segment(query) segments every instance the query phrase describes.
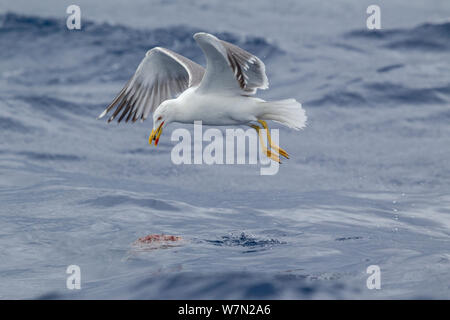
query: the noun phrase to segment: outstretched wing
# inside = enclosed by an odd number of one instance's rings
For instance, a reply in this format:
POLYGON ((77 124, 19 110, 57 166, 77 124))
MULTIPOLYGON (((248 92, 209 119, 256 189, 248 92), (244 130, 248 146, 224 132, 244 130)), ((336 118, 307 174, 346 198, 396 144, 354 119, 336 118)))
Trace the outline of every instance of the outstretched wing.
POLYGON ((268 80, 265 71, 265 65, 259 58, 242 49, 237 46, 222 40, 210 34, 201 32, 194 35, 194 38, 203 51, 206 57, 207 63, 206 73, 199 86, 199 90, 208 91, 239 91, 245 94, 255 94, 257 89, 268 89, 268 80))
POLYGON ((108 120, 109 123, 116 118, 121 112, 118 123, 126 117, 127 123, 130 119, 134 122, 139 119, 145 120, 150 112, 152 112, 165 100, 173 98, 184 91, 188 88, 199 84, 205 71, 204 68, 189 59, 182 56, 168 49, 156 47, 147 52, 145 57, 141 62, 132 78, 127 83, 111 103, 98 118, 102 118, 111 110, 115 107, 115 110, 108 120))

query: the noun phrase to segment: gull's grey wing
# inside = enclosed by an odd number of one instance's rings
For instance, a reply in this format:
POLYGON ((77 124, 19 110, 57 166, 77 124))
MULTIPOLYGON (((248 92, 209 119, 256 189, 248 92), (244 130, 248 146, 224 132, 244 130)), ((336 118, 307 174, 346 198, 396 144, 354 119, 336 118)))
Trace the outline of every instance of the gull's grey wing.
POLYGON ((257 57, 235 45, 219 39, 211 34, 201 32, 195 34, 194 38, 203 51, 206 57, 207 63, 206 73, 199 86, 199 90, 208 91, 239 91, 245 94, 255 94, 257 89, 268 89, 268 80, 265 71, 265 64, 257 57))
POLYGON ((102 118, 112 109, 116 107, 115 111, 108 120, 110 123, 121 112, 118 122, 125 118, 127 122, 131 119, 134 122, 139 119, 145 120, 150 112, 152 112, 165 100, 173 98, 192 86, 198 85, 203 77, 205 69, 191 60, 165 48, 155 47, 147 52, 146 55, 139 65, 135 73, 111 103, 98 118, 102 118))

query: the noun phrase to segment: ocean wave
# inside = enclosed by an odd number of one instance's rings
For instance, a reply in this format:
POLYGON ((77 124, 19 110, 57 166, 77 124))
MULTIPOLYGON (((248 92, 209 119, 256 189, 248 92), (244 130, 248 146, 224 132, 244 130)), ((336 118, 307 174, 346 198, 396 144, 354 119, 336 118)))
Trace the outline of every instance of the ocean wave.
POLYGON ((39 152, 25 151, 21 151, 23 152, 18 152, 17 155, 22 156, 24 156, 29 159, 34 160, 42 161, 46 162, 51 161, 79 161, 83 160, 83 157, 80 157, 76 155, 70 154, 65 154, 47 153, 39 152))
POLYGON ((340 106, 364 106, 368 104, 368 102, 364 96, 360 93, 354 91, 342 90, 334 90, 334 91, 326 93, 320 98, 312 100, 306 102, 307 105, 314 106, 327 106, 331 105, 340 106))
POLYGON ((443 22, 439 23, 425 23, 412 28, 383 30, 357 30, 346 33, 345 36, 347 39, 360 38, 377 41, 381 41, 383 47, 391 49, 399 49, 418 50, 445 51, 450 48, 450 22, 443 22))
POLYGON ((403 68, 404 66, 404 64, 390 64, 377 69, 377 72, 382 73, 389 72, 396 69, 403 68))
POLYGON ((122 205, 132 205, 164 211, 178 211, 180 209, 165 201, 156 199, 149 198, 141 199, 131 197, 123 195, 116 195, 114 196, 101 196, 94 199, 83 201, 79 204, 96 206, 103 207, 108 207, 106 208, 114 207, 122 205))
MULTIPOLYGON (((450 84, 445 84, 434 86, 420 86, 398 81, 388 81, 379 79, 379 81, 359 81, 349 88, 330 89, 323 93, 320 98, 310 100, 306 101, 306 105, 313 106, 366 107, 372 107, 376 105, 412 105, 435 104, 437 105, 446 104, 450 101, 450 84)), ((375 70, 379 73, 384 73, 395 69, 402 68, 402 65, 392 65, 375 70)))
POLYGON ((447 96, 450 94, 450 86, 436 87, 421 87, 417 88, 411 87, 407 87, 403 85, 390 82, 371 82, 364 85, 368 90, 372 92, 373 97, 376 97, 377 101, 384 102, 382 101, 398 102, 410 104, 417 104, 430 103, 439 104, 448 102, 447 96))
MULTIPOLYGON (((138 299, 237 299, 271 299, 283 297, 283 299, 337 299, 347 298, 353 295, 361 293, 361 289, 353 284, 347 284, 342 281, 339 274, 281 274, 271 275, 248 272, 235 272, 207 274, 201 274, 189 272, 181 272, 174 274, 160 274, 156 277, 141 277, 139 281, 133 280, 130 284, 120 287, 115 282, 109 283, 92 282, 83 289, 84 294, 71 294, 55 291, 36 297, 40 299, 59 299, 96 298, 119 299, 124 297, 124 292, 132 293, 131 298, 138 299), (106 287, 115 287, 107 292, 98 289, 99 285, 106 287)), ((125 297, 130 298, 130 294, 125 297)))
POLYGON ((0 127, 2 131, 11 131, 16 132, 29 133, 31 130, 31 128, 25 125, 17 120, 7 117, 0 116, 0 127))
MULTIPOLYGON (((157 46, 167 47, 182 54, 198 62, 202 62, 203 56, 200 49, 196 44, 193 38, 193 34, 201 30, 183 25, 152 29, 138 29, 120 25, 114 25, 83 20, 82 30, 78 31, 71 31, 67 29, 64 20, 59 19, 20 15, 13 13, 0 14, 0 46, 5 49, 0 52, 0 57, 6 60, 10 59, 26 70, 16 74, 10 75, 8 80, 27 85, 37 84, 42 85, 67 84, 103 81, 123 81, 128 79, 148 49, 157 46), (15 41, 19 37, 23 41, 15 41)), ((259 56, 268 59, 284 51, 260 37, 240 37, 231 33, 223 32, 215 34, 220 38, 235 44, 254 53, 259 56)))

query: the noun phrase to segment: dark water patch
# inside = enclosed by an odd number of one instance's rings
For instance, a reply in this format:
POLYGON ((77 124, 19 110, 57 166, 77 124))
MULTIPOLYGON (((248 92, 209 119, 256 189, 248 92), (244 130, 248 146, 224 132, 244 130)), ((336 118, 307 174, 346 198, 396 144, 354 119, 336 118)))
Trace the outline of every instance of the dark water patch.
POLYGON ((0 130, 3 131, 11 131, 15 132, 28 133, 34 130, 30 127, 14 119, 7 117, 0 117, 0 130))
POLYGON ((344 237, 336 238, 335 241, 342 241, 353 240, 357 240, 364 239, 360 236, 352 236, 350 237, 344 237))
POLYGON ((393 41, 383 46, 390 49, 409 49, 407 50, 413 49, 427 51, 432 51, 436 50, 437 51, 445 50, 449 47, 445 43, 441 43, 433 40, 422 39, 413 39, 408 39, 393 41))
POLYGON ((22 276, 26 274, 30 271, 29 269, 21 268, 15 268, 13 269, 2 269, 1 272, 1 276, 4 277, 13 277, 22 276))
POLYGON ((385 46, 392 49, 413 49, 429 51, 444 51, 450 48, 450 22, 445 22, 443 23, 428 23, 422 24, 412 29, 403 30, 402 34, 405 38, 396 39, 385 46))
MULTIPOLYGON (((314 280, 311 275, 273 275, 249 272, 205 273, 183 272, 164 274, 159 273, 155 276, 148 276, 131 279, 116 279, 119 281, 93 281, 85 285, 84 289, 69 293, 63 291, 59 293, 49 292, 48 299, 87 299, 91 298, 102 299, 278 299, 282 296, 291 299, 313 299, 317 297, 335 299, 349 297, 359 292, 357 287, 347 285, 337 279, 324 279, 319 276, 314 280), (102 287, 106 287, 110 290, 97 290, 102 287)), ((47 295, 41 295, 40 298, 47 297, 47 295)))
POLYGON ((42 112, 51 117, 54 117, 62 119, 66 119, 67 112, 75 115, 96 113, 105 106, 101 104, 77 103, 63 99, 53 97, 44 95, 41 96, 37 95, 31 95, 29 96, 19 96, 16 98, 28 104, 34 109, 38 111, 42 112))
POLYGON ((56 106, 58 109, 62 109, 71 110, 78 107, 75 103, 61 99, 49 96, 45 96, 31 95, 29 96, 18 96, 17 98, 23 101, 44 111, 53 111, 56 106))
POLYGON ((445 110, 441 111, 435 112, 428 114, 430 115, 422 116, 410 116, 405 119, 408 122, 414 123, 417 122, 427 122, 431 124, 443 123, 446 124, 450 123, 450 110, 445 110))
POLYGON ((392 64, 394 65, 389 65, 382 67, 378 69, 377 68, 377 72, 382 73, 388 72, 396 69, 404 67, 404 65, 402 64, 392 64))
POLYGON ((343 49, 347 51, 351 51, 359 53, 361 53, 365 54, 366 52, 366 51, 360 48, 353 45, 348 44, 344 43, 334 43, 333 45, 334 47, 343 49))
POLYGON ((390 82, 371 82, 364 85, 366 89, 370 90, 377 102, 389 101, 390 102, 396 102, 410 104, 422 104, 433 103, 438 104, 447 103, 448 99, 444 99, 443 96, 447 94, 450 86, 423 88, 413 88, 390 82))
POLYGON ((435 23, 424 23, 412 29, 412 33, 416 34, 418 36, 425 38, 428 36, 434 37, 438 37, 444 39, 447 43, 450 42, 450 21, 445 21, 447 22, 435 23))
POLYGON ((128 150, 123 152, 125 154, 133 154, 140 155, 140 154, 144 155, 151 154, 155 154, 156 152, 160 153, 161 148, 160 148, 162 145, 161 141, 158 145, 158 150, 155 150, 155 148, 150 148, 150 146, 146 148, 137 148, 128 150))
POLYGON ((361 38, 377 40, 387 39, 401 33, 401 30, 396 30, 398 29, 392 30, 373 30, 364 29, 360 30, 356 30, 348 32, 344 34, 344 38, 361 38))
MULTIPOLYGON (((81 227, 85 227, 88 223, 84 220, 73 218, 62 217, 54 218, 35 217, 30 215, 35 211, 31 209, 26 215, 12 214, 6 217, 1 218, 2 223, 6 222, 8 223, 12 223, 18 226, 23 233, 32 232, 36 231, 36 228, 44 232, 59 232, 63 231, 66 232, 79 229, 81 227)), ((28 245, 41 245, 44 241, 48 241, 41 238, 29 237, 31 238, 26 238, 28 245)))
POLYGON ((22 151, 15 154, 24 156, 32 160, 45 161, 79 161, 84 160, 84 157, 81 157, 76 155, 64 154, 42 153, 38 152, 26 151, 22 151))
POLYGON ((56 291, 52 291, 54 292, 49 292, 42 295, 36 297, 35 299, 38 300, 56 300, 66 298, 63 294, 56 291))
POLYGON ((55 31, 65 26, 64 19, 50 19, 42 18, 35 16, 29 16, 12 13, 8 11, 8 13, 0 15, 0 33, 7 33, 13 31, 23 31, 27 32, 32 31, 55 31))
POLYGON ((450 96, 450 82, 447 86, 439 87, 434 88, 434 90, 438 92, 443 94, 448 95, 450 96))
POLYGON ((272 283, 266 282, 262 282, 264 283, 259 283, 254 285, 250 287, 246 290, 246 296, 263 299, 263 298, 267 298, 274 295, 276 293, 276 289, 274 285, 272 283))
POLYGON ((164 201, 150 198, 144 199, 140 199, 122 195, 117 195, 115 196, 101 196, 91 200, 81 201, 80 204, 87 205, 91 205, 99 207, 104 207, 108 208, 123 205, 130 205, 128 204, 139 206, 145 208, 149 208, 157 210, 166 211, 179 211, 178 208, 164 201))
POLYGON ((344 166, 348 164, 348 160, 344 158, 335 157, 329 156, 322 154, 314 154, 316 155, 307 156, 299 158, 295 160, 296 163, 300 163, 306 165, 310 165, 312 164, 316 166, 320 166, 325 167, 329 165, 334 165, 339 167, 344 166))
POLYGON ((356 92, 352 91, 344 91, 346 90, 338 91, 337 90, 326 94, 321 98, 305 102, 305 105, 318 106, 363 106, 367 105, 367 101, 364 96, 356 92))

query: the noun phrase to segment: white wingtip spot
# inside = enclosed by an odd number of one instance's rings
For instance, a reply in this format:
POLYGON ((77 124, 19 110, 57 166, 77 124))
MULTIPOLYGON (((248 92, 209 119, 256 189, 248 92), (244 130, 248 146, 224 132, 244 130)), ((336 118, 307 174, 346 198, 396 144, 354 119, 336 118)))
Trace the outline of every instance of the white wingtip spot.
POLYGON ((101 119, 102 118, 106 115, 107 111, 108 110, 104 110, 97 118, 97 120, 101 119))

